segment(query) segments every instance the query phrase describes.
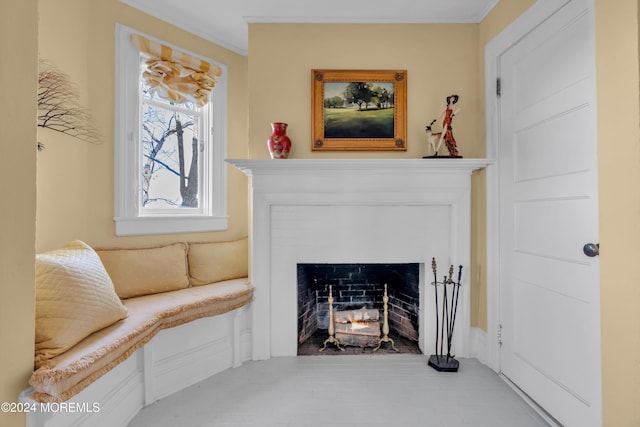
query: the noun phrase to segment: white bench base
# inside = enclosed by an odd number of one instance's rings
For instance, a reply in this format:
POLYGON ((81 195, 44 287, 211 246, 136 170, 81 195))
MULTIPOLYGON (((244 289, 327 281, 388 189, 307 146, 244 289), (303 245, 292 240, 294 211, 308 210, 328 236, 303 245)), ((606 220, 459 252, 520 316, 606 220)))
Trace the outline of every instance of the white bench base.
POLYGON ((179 326, 162 330, 149 342, 113 369, 65 403, 38 403, 27 397, 33 390, 28 388, 20 394, 19 401, 36 410, 27 414, 27 427, 91 427, 100 426, 111 427, 126 426, 141 408, 227 369, 241 365, 245 361, 251 359, 251 304, 223 314, 198 319, 179 326))

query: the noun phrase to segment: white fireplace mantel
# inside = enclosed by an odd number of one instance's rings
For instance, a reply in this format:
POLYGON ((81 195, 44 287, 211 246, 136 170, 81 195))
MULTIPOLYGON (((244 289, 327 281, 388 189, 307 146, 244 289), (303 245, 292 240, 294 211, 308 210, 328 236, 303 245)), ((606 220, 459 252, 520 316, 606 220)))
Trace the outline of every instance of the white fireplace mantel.
POLYGON ((437 159, 303 159, 253 160, 249 159, 243 160, 234 159, 226 161, 249 176, 256 175, 310 175, 330 172, 345 173, 364 172, 387 173, 404 173, 408 172, 425 173, 458 173, 469 174, 473 171, 483 168, 493 163, 492 159, 455 159, 442 157, 437 159))
MULTIPOLYGON (((449 263, 464 266, 463 287, 453 346, 457 355, 466 356, 470 353, 469 273, 470 269, 470 203, 471 173, 494 163, 489 159, 320 159, 231 160, 227 162, 251 177, 251 280, 255 288, 252 310, 252 348, 254 360, 297 355, 297 308, 296 267, 298 263, 394 263, 417 262, 428 267, 421 276, 422 286, 431 281, 430 268, 432 256, 442 263, 444 273, 449 263)), ((426 352, 430 352, 436 331, 431 321, 433 316, 431 292, 423 292, 421 307, 422 330, 419 345, 426 352)))

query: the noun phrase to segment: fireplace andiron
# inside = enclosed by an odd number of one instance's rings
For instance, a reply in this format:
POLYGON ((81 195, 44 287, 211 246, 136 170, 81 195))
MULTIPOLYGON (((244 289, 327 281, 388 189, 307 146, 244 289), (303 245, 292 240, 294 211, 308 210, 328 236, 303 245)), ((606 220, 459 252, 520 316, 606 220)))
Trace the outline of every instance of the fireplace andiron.
POLYGON ((450 266, 449 272, 449 276, 444 276, 442 282, 437 282, 437 271, 435 257, 432 260, 432 268, 434 276, 434 280, 433 284, 435 291, 436 319, 436 329, 435 354, 431 355, 427 364, 436 370, 443 372, 457 372, 459 367, 459 363, 451 354, 451 348, 457 310, 459 291, 461 283, 462 265, 459 266, 457 282, 454 282, 452 278, 454 270, 453 265, 450 266), (438 289, 441 286, 442 306, 439 308, 438 289), (443 345, 446 332, 447 350, 446 356, 443 353, 443 345), (451 289, 450 296, 448 290, 449 286, 451 289))
POLYGON ((325 350, 330 342, 335 345, 340 351, 345 351, 345 349, 341 347, 340 341, 335 338, 335 328, 334 323, 333 304, 332 285, 329 285, 329 297, 328 295, 329 312, 328 338, 324 341, 323 346, 319 351, 321 352, 325 350))
POLYGON ((380 339, 377 347, 373 349, 373 352, 378 351, 381 347, 383 342, 387 342, 391 344, 391 350, 398 351, 394 344, 394 340, 388 336, 389 332, 388 313, 388 304, 389 298, 387 292, 387 285, 385 282, 384 286, 383 305, 383 326, 382 331, 383 335, 380 339))

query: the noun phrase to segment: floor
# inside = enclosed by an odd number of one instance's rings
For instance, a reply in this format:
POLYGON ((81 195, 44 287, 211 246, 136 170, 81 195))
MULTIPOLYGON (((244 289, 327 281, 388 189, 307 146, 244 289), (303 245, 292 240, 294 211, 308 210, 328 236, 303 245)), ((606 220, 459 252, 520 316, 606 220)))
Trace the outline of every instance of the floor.
POLYGON ((441 373, 427 366, 427 356, 412 354, 383 354, 379 355, 359 355, 279 357, 257 362, 246 362, 240 367, 227 370, 143 409, 130 423, 130 427, 210 427, 214 426, 235 427, 323 427, 327 426, 352 427, 529 427, 550 425, 534 411, 501 379, 491 370, 474 359, 461 359, 458 373, 441 373))

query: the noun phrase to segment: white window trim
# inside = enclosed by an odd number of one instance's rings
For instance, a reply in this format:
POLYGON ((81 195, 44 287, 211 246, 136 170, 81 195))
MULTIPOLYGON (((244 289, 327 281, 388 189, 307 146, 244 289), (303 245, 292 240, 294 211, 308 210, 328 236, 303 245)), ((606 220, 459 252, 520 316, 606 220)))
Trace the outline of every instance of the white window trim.
POLYGON ((227 150, 227 107, 228 91, 227 66, 218 62, 175 46, 120 24, 116 24, 115 116, 114 191, 114 216, 117 236, 201 232, 226 230, 228 226, 227 205, 227 167, 225 161, 227 150), (144 216, 140 215, 139 197, 140 177, 138 173, 139 151, 138 137, 139 119, 138 107, 139 85, 139 51, 130 41, 130 34, 141 34, 148 38, 206 60, 222 68, 222 74, 216 83, 215 94, 212 98, 212 142, 209 152, 209 176, 204 186, 209 192, 209 206, 204 207, 204 214, 190 215, 164 215, 144 216))

